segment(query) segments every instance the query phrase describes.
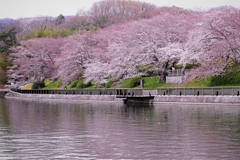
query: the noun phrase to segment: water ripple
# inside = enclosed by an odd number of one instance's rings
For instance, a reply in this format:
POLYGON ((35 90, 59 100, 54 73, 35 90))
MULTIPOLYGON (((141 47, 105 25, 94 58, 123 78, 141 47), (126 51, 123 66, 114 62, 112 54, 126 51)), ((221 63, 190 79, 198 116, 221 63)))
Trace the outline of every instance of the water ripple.
POLYGON ((95 159, 238 159, 240 147, 240 108, 236 107, 194 106, 178 106, 164 105, 144 106, 140 105, 126 106, 119 104, 104 103, 98 104, 94 103, 86 104, 43 103, 39 102, 34 103, 18 101, 11 101, 11 103, 1 103, 2 99, 0 102, 0 159, 95 159))

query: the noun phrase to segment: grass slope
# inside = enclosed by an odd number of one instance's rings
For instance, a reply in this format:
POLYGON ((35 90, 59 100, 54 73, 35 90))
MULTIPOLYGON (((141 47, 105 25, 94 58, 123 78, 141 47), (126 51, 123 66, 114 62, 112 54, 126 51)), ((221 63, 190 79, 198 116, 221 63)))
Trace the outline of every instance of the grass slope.
MULTIPOLYGON (((160 77, 158 76, 156 77, 142 77, 142 78, 144 81, 144 89, 148 89, 165 88, 172 88, 177 86, 177 84, 167 84, 164 82, 159 83, 159 81, 160 77)), ((210 78, 200 79, 196 79, 192 81, 182 85, 181 87, 189 88, 204 87, 212 87, 211 84, 212 77, 208 77, 210 78)), ((90 89, 97 87, 95 85, 91 83, 85 86, 83 80, 76 80, 67 86, 68 89, 77 89, 81 88, 90 89)), ((46 87, 42 88, 45 89, 60 89, 61 84, 62 80, 61 79, 55 82, 54 82, 47 80, 45 82, 46 87)), ((130 79, 128 79, 124 80, 120 87, 116 87, 119 88, 130 88, 130 83, 132 79, 131 77, 130 79)), ((216 87, 222 87, 231 86, 240 86, 240 84, 228 84, 230 85, 213 86, 216 87)), ((32 85, 32 83, 31 83, 24 86, 23 89, 31 89, 32 85)), ((133 88, 140 88, 140 85, 137 86, 133 88)))
MULTIPOLYGON (((144 83, 144 88, 149 89, 155 89, 161 87, 173 87, 177 85, 175 84, 167 84, 164 82, 159 83, 160 77, 143 77, 144 83)), ((130 79, 126 79, 122 84, 120 87, 121 88, 130 88, 130 84, 131 78, 130 79)), ((140 88, 140 86, 136 86, 135 88, 140 88)))
POLYGON ((211 77, 204 79, 196 79, 183 85, 183 87, 190 87, 188 88, 194 87, 192 88, 199 87, 210 87, 211 85, 211 77))

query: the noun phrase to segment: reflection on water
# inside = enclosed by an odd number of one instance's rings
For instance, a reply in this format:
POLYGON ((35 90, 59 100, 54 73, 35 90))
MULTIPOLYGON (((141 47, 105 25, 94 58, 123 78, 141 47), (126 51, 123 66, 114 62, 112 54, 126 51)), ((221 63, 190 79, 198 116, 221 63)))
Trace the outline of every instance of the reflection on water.
POLYGON ((214 105, 210 106, 202 105, 169 105, 165 104, 149 105, 126 105, 119 103, 88 103, 84 102, 78 103, 61 102, 51 101, 47 102, 0 99, 0 159, 238 159, 240 155, 240 106, 220 106, 214 105))

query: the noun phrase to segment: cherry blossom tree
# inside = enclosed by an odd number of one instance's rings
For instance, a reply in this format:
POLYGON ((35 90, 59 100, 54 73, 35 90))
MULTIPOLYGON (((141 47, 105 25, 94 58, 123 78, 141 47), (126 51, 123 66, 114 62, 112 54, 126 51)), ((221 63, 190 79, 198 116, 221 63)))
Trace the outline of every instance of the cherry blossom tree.
POLYGON ((240 51, 240 10, 235 8, 229 7, 223 7, 225 8, 211 10, 205 13, 202 18, 202 21, 196 25, 196 26, 191 32, 188 42, 185 47, 188 52, 183 59, 185 59, 185 62, 189 62, 193 60, 197 61, 201 65, 198 69, 198 73, 191 73, 197 76, 207 76, 211 75, 218 74, 225 72, 226 67, 234 65, 239 65, 240 51))
POLYGON ((145 74, 139 72, 139 67, 143 66, 152 65, 158 68, 162 66, 166 63, 171 60, 178 61, 181 59, 182 54, 185 54, 184 48, 184 44, 187 40, 189 30, 193 28, 193 20, 186 15, 173 16, 171 15, 166 15, 162 16, 159 16, 152 19, 146 20, 137 21, 120 25, 115 25, 111 27, 101 31, 96 35, 101 36, 109 35, 103 39, 107 39, 108 43, 107 49, 104 53, 107 58, 107 62, 99 61, 95 63, 90 64, 88 68, 86 69, 84 77, 85 77, 87 81, 91 79, 97 82, 102 83, 106 82, 110 78, 116 78, 123 79, 136 76, 141 76, 145 74))
MULTIPOLYGON (((168 69, 175 63, 186 65, 188 63, 197 63, 199 67, 186 74, 186 78, 191 79, 202 75, 206 76, 222 73, 227 66, 239 65, 240 53, 240 13, 239 9, 228 7, 211 10, 204 12, 194 12, 182 10, 178 8, 168 13, 167 9, 159 11, 160 15, 147 19, 139 19, 135 21, 115 24, 105 28, 94 31, 83 32, 78 34, 60 39, 43 38, 30 40, 21 42, 21 46, 13 48, 14 53, 10 57, 13 61, 13 65, 8 71, 10 80, 17 82, 21 81, 28 82, 32 82, 46 78, 57 79, 61 78, 64 86, 75 80, 84 78, 86 83, 90 81, 101 84, 105 83, 110 79, 118 79, 122 80, 136 76, 148 76, 148 70, 153 70, 155 75, 160 70, 168 69)), ((109 12, 115 9, 109 3, 125 3, 129 5, 130 1, 114 1, 103 1, 109 12)), ((117 9, 121 8, 118 4, 117 9)), ((135 12, 133 8, 131 13, 135 12)))
POLYGON ((78 79, 81 75, 86 67, 86 63, 90 63, 91 59, 90 50, 91 48, 86 44, 89 38, 87 33, 86 35, 77 35, 69 37, 64 40, 64 44, 61 49, 62 49, 62 52, 56 60, 57 72, 58 73, 54 76, 57 78, 63 78, 63 82, 65 86, 69 81, 78 79))
POLYGON ((55 58, 61 54, 60 46, 62 46, 62 39, 61 39, 40 38, 42 39, 34 39, 26 41, 22 41, 20 46, 19 46, 12 48, 13 53, 10 54, 9 58, 12 62, 14 65, 8 70, 9 80, 10 83, 19 83, 22 85, 26 83, 39 81, 52 76, 56 70, 55 65, 55 58))

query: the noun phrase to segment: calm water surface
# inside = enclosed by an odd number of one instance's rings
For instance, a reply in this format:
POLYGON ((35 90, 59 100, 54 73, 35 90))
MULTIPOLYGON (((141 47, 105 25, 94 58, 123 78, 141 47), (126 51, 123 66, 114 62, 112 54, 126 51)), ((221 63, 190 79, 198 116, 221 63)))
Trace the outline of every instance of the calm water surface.
POLYGON ((240 159, 240 106, 196 105, 170 105, 166 104, 148 105, 125 105, 120 103, 80 102, 76 103, 47 101, 43 102, 37 101, 12 100, 0 99, 0 159, 80 159, 240 159))

